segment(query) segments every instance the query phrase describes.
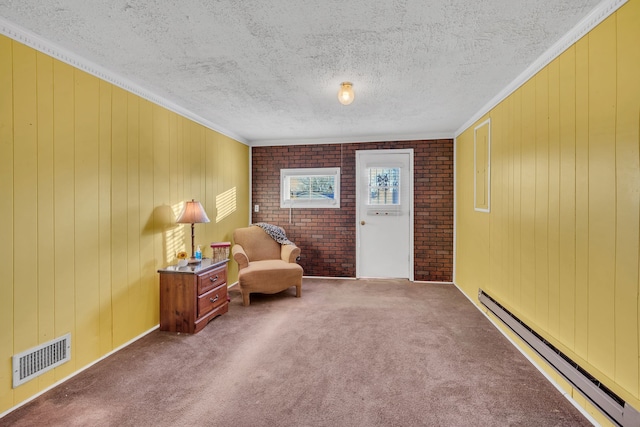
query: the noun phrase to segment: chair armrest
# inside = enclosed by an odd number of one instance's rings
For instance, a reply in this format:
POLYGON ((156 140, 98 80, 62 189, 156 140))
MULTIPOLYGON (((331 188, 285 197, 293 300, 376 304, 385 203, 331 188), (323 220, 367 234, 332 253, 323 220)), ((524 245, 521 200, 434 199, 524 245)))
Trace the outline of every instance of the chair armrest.
POLYGON ((300 254, 300 248, 294 245, 281 245, 281 259, 286 262, 291 263, 295 263, 297 258, 300 254))
POLYGON ((240 270, 248 266, 249 262, 249 259, 241 245, 237 244, 235 244, 232 248, 232 252, 234 260, 238 263, 239 267, 240 270))

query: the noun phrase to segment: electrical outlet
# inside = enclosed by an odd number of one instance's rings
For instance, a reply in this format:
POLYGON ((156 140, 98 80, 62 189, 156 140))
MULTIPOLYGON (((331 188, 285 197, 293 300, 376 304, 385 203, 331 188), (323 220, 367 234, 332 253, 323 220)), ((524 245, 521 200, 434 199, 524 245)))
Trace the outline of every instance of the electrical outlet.
POLYGON ((254 212, 259 212, 259 205, 257 204, 255 205, 254 206, 254 212))

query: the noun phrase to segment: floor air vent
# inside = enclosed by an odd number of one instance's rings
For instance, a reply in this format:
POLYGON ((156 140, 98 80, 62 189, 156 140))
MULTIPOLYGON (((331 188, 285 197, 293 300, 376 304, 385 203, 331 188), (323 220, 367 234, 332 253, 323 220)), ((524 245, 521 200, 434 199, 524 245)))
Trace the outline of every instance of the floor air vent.
POLYGON ((622 427, 640 427, 640 413, 609 389, 603 385, 595 378, 511 313, 481 289, 479 289, 479 301, 483 304, 544 359, 577 390, 615 424, 622 427))
POLYGON ((71 342, 71 334, 66 335, 13 356, 13 362, 12 366, 13 372, 13 388, 14 388, 70 360, 71 356, 70 348, 71 342))

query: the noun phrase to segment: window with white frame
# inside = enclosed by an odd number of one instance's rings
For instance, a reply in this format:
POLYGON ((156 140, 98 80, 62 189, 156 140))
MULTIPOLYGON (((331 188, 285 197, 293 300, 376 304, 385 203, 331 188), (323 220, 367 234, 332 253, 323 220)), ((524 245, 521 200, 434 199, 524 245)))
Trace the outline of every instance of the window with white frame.
POLYGON ((301 168, 299 169, 281 169, 280 180, 281 184, 280 199, 280 204, 281 208, 340 208, 340 168, 301 168))

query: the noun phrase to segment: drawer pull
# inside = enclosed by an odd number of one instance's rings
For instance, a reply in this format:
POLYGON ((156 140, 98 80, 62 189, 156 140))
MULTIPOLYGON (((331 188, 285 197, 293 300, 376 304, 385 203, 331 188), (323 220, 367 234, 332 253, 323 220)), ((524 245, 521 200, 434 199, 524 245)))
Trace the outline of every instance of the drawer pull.
POLYGON ((218 294, 216 294, 215 298, 210 298, 210 301, 211 303, 215 303, 219 298, 218 294))
POLYGON ((209 278, 212 283, 215 283, 218 279, 218 275, 214 276, 216 277, 211 277, 209 278))

